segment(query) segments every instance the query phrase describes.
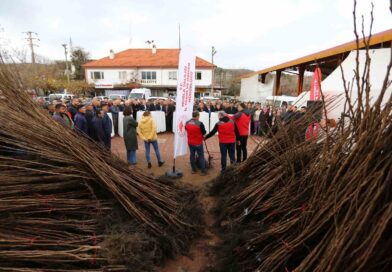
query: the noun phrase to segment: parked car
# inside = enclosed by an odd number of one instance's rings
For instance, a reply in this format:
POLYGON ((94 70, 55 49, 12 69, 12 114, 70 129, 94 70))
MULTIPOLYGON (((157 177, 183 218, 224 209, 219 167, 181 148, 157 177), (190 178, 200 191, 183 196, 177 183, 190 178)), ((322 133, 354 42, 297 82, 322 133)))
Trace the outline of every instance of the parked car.
POLYGON ((109 100, 116 100, 118 99, 125 100, 128 98, 124 95, 118 94, 112 94, 108 96, 109 100))
POLYGON ((149 97, 147 100, 152 102, 156 100, 166 100, 169 98, 165 97, 149 97))
POLYGON ((100 100, 108 99, 108 97, 104 96, 96 96, 97 99, 100 100))
POLYGON ((281 107, 283 103, 283 102, 287 102, 288 105, 292 105, 297 99, 297 97, 293 96, 287 96, 283 95, 281 96, 270 96, 266 97, 266 100, 267 104, 272 105, 270 106, 281 107))
POLYGON ((49 102, 53 102, 55 100, 70 100, 74 98, 76 96, 72 94, 66 94, 56 93, 54 94, 50 94, 49 97, 49 102))
POLYGON ((200 97, 200 100, 202 101, 211 100, 209 101, 218 100, 220 99, 217 97, 207 96, 203 96, 205 97, 200 97))

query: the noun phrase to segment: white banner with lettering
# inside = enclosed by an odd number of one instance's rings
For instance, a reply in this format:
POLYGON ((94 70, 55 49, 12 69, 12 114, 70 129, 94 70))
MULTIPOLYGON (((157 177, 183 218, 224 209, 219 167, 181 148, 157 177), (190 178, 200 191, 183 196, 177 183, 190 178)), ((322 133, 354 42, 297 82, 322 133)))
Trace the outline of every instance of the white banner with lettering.
POLYGON ((178 73, 177 93, 176 102, 176 111, 175 120, 174 124, 176 125, 175 131, 174 146, 174 158, 187 154, 187 135, 185 129, 186 122, 192 117, 193 106, 194 102, 195 82, 194 83, 195 75, 195 62, 196 58, 194 50, 190 47, 185 47, 180 50, 178 73))

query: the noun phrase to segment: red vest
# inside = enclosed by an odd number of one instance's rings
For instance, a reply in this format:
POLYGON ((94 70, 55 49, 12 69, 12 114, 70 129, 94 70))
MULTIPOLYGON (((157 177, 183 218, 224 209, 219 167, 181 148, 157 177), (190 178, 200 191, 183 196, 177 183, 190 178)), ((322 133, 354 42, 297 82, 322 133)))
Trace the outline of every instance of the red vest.
POLYGON ((227 122, 218 121, 218 132, 219 142, 222 143, 235 143, 236 141, 235 129, 235 125, 233 121, 231 120, 227 122))
POLYGON ((192 119, 186 123, 186 124, 185 128, 187 132, 188 140, 188 144, 191 145, 202 145, 203 141, 203 136, 201 131, 200 122, 196 120, 192 119))
POLYGON ((251 116, 246 114, 243 112, 242 112, 240 117, 239 118, 235 120, 235 122, 239 131, 240 136, 248 136, 249 134, 249 128, 250 120, 251 116))

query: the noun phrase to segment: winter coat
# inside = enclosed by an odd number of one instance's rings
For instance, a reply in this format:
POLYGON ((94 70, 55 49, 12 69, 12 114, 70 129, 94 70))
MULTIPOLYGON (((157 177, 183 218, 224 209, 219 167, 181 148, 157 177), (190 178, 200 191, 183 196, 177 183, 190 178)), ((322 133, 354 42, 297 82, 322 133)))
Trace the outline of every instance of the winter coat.
POLYGON ((88 130, 87 121, 85 115, 79 112, 75 114, 74 123, 76 131, 83 134, 88 135, 88 130))
POLYGON ((104 145, 105 139, 105 134, 103 126, 103 118, 97 117, 99 116, 94 116, 92 121, 93 129, 93 134, 92 136, 93 140, 104 145))
POLYGON ((123 120, 124 141, 125 142, 126 150, 131 150, 133 151, 138 149, 137 137, 137 133, 136 129, 138 125, 138 123, 130 116, 125 116, 123 120))
POLYGON ((53 113, 55 114, 52 117, 52 119, 59 123, 63 126, 67 128, 73 129, 74 128, 74 124, 71 118, 66 114, 53 113))
POLYGON ((110 136, 112 132, 112 121, 107 113, 105 113, 103 119, 102 118, 103 123, 103 127, 104 129, 105 135, 110 137, 110 136))
POLYGON ((120 108, 121 107, 117 106, 114 105, 110 107, 110 111, 112 114, 113 118, 118 118, 119 112, 120 112, 120 108))
POLYGON ((94 117, 94 112, 89 110, 87 110, 85 116, 87 121, 88 135, 91 138, 93 138, 94 131, 92 130, 94 130, 92 121, 94 117))
POLYGON ((156 141, 157 139, 157 130, 155 121, 153 120, 151 116, 143 116, 139 122, 138 125, 138 133, 141 138, 145 141, 156 141))
POLYGON ((75 118, 77 113, 78 113, 78 111, 76 107, 71 104, 68 106, 68 111, 71 115, 72 120, 74 121, 75 118))

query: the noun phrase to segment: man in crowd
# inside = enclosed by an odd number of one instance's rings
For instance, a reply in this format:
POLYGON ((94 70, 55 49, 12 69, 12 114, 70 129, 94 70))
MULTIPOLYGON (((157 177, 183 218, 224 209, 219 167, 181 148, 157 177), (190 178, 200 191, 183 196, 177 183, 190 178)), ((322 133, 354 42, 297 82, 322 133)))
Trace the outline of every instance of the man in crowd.
POLYGON ((144 98, 143 100, 139 102, 139 104, 137 108, 137 111, 147 111, 148 109, 148 105, 146 100, 144 98))
POLYGON ((209 115, 210 116, 213 111, 214 113, 215 109, 211 104, 212 103, 208 101, 206 106, 204 107, 204 111, 208 113, 209 115))
POLYGON ((98 98, 94 97, 91 102, 91 103, 93 107, 93 109, 92 109, 94 114, 94 116, 96 112, 100 110, 100 100, 99 102, 98 98))
POLYGON ((114 131, 116 136, 117 135, 118 137, 118 122, 120 109, 119 104, 120 104, 120 100, 115 100, 110 108, 110 112, 112 113, 113 123, 114 131))
POLYGON ((72 120, 66 113, 66 106, 63 104, 60 103, 55 105, 55 112, 52 117, 53 119, 64 127, 68 128, 73 129, 74 125, 72 120))
POLYGON ((73 121, 74 120, 76 115, 78 111, 78 107, 80 103, 79 99, 77 98, 73 98, 71 101, 70 105, 68 107, 68 111, 71 115, 73 121))
POLYGON ((227 162, 227 152, 229 155, 230 163, 233 164, 235 163, 235 147, 236 139, 239 138, 239 133, 234 121, 227 117, 223 110, 218 113, 219 120, 209 134, 205 136, 205 140, 206 140, 214 135, 218 131, 219 144, 221 156, 221 169, 222 173, 226 168, 227 162))
POLYGON ((105 146, 105 134, 103 122, 103 119, 105 112, 101 110, 98 110, 95 114, 92 120, 92 124, 93 128, 92 133, 92 137, 91 137, 94 141, 103 146, 105 146))
POLYGON ((155 111, 162 111, 162 109, 161 100, 155 100, 154 103, 155 111))
POLYGON ((173 130, 173 114, 175 109, 173 104, 171 100, 167 100, 163 102, 165 103, 164 104, 162 110, 163 110, 165 114, 166 124, 166 132, 172 132, 173 130))
POLYGON ((237 148, 236 146, 237 154, 237 163, 241 163, 239 162, 244 161, 247 159, 247 143, 249 132, 250 119, 251 117, 250 113, 246 111, 246 106, 243 102, 238 105, 238 112, 233 116, 234 120, 239 132, 239 136, 237 140, 237 148))
POLYGON ((55 112, 55 104, 53 103, 51 103, 47 105, 47 108, 50 115, 53 116, 55 112))
POLYGON ((206 170, 204 154, 203 143, 203 137, 206 133, 205 127, 203 123, 198 120, 200 115, 198 111, 194 111, 192 115, 192 119, 187 122, 185 128, 187 132, 189 149, 190 149, 190 162, 192 170, 192 173, 196 173, 196 159, 195 154, 197 153, 199 160, 200 167, 202 176, 206 175, 206 170))
POLYGON ((205 110, 205 104, 201 101, 200 103, 199 101, 199 106, 197 110, 200 112, 206 111, 205 110))
POLYGON ((104 143, 105 147, 109 150, 111 150, 111 140, 112 126, 112 122, 110 118, 107 113, 109 112, 109 108, 108 104, 102 104, 101 108, 104 113, 103 116, 103 121, 102 119, 104 134, 104 143))
POLYGON ((78 111, 75 116, 74 119, 75 128, 76 132, 77 132, 83 136, 87 136, 88 134, 88 129, 87 120, 85 116, 86 112, 86 107, 83 105, 79 105, 78 107, 78 111))
POLYGON ((92 105, 91 103, 86 105, 86 111, 85 115, 87 123, 88 136, 92 139, 93 139, 93 129, 94 131, 93 124, 93 119, 95 115, 95 112, 93 110, 93 103, 92 105))

